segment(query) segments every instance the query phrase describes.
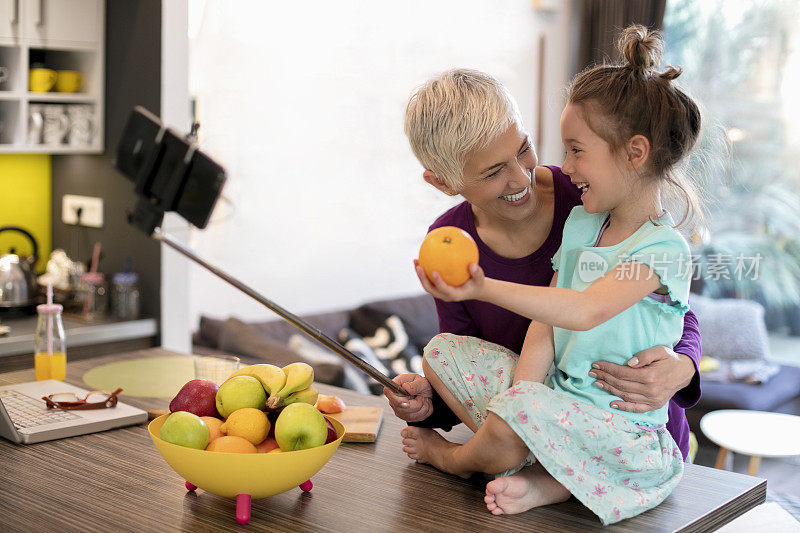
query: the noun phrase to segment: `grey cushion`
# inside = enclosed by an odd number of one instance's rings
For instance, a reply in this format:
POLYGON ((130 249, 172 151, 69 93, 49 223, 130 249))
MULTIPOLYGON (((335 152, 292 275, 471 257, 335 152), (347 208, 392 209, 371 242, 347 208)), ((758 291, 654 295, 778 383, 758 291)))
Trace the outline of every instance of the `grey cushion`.
MULTIPOLYGON (((200 327, 194 336, 195 344, 233 354, 254 357, 281 366, 303 359, 303 356, 288 347, 289 338, 301 332, 296 327, 281 319, 261 322, 245 322, 236 318, 221 320, 203 316, 200 320, 200 327)), ((410 340, 420 347, 424 347, 430 339, 438 333, 438 321, 433 299, 428 293, 416 296, 378 301, 366 305, 387 313, 398 315, 404 323, 410 340)), ((348 325, 349 311, 336 311, 305 316, 305 320, 335 341, 339 331, 348 325)), ((342 385, 344 381, 343 360, 336 364, 311 361, 311 365, 315 368, 315 378, 320 382, 342 385)))
POLYGON ((433 297, 425 293, 418 296, 377 301, 365 305, 366 308, 373 308, 382 312, 396 315, 402 320, 409 338, 421 351, 433 337, 439 333, 438 326, 438 317, 433 297))
POLYGON ((690 305, 698 320, 702 343, 702 354, 723 360, 744 359, 765 359, 769 354, 769 347, 767 331, 764 319, 764 307, 755 301, 736 299, 713 299, 693 294, 690 297, 690 305))

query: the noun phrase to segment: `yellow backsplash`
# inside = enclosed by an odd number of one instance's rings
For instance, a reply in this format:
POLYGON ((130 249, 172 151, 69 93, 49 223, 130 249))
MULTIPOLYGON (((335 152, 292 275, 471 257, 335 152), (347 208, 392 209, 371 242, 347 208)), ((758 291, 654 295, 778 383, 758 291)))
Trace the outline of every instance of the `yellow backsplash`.
MULTIPOLYGON (((43 272, 50 254, 52 245, 51 166, 51 156, 46 154, 1 154, 0 159, 0 226, 19 226, 31 233, 37 242, 39 250, 39 259, 36 266, 37 273, 43 272)), ((6 254, 12 246, 22 255, 27 256, 32 253, 31 245, 26 237, 18 232, 0 232, 0 255, 6 254)))

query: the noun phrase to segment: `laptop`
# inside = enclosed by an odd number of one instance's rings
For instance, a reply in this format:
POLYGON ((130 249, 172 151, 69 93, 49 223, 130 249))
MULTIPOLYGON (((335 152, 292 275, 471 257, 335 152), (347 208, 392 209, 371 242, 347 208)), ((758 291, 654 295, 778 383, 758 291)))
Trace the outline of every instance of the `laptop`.
POLYGON ((112 408, 81 410, 48 409, 42 397, 59 392, 74 392, 81 398, 87 394, 87 390, 57 380, 40 381, 0 386, 0 436, 16 443, 30 444, 102 431, 114 428, 142 423, 148 420, 147 411, 119 402, 112 408))

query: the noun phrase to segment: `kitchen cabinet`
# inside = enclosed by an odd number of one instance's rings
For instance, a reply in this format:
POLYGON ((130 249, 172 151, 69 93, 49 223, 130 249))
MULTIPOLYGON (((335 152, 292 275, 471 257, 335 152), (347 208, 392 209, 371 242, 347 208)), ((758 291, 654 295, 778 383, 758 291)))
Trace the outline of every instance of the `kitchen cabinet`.
POLYGON ((22 38, 32 45, 41 46, 52 46, 83 47, 94 48, 102 37, 99 30, 104 24, 101 18, 102 12, 99 0, 19 0, 22 8, 22 38))
POLYGON ((0 153, 103 153, 104 104, 105 0, 0 0, 0 153), (76 92, 57 92, 58 84, 47 92, 33 92, 29 90, 29 75, 33 67, 41 67, 54 71, 78 71, 82 78, 82 84, 76 92))
POLYGON ((19 0, 0 0, 0 39, 7 39, 13 41, 19 40, 20 22, 20 9, 19 0))

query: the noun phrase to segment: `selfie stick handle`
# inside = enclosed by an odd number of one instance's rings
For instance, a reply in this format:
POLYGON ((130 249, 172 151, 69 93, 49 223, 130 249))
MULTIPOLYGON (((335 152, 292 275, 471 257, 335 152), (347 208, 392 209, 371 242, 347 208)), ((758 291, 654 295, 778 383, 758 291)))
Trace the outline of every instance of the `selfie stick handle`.
POLYGON ((305 321, 301 318, 268 299, 250 287, 204 260, 172 237, 162 231, 160 227, 156 227, 152 234, 153 238, 167 245, 205 268, 220 278, 237 288, 277 314, 287 321, 342 357, 382 384, 397 395, 407 397, 408 393, 384 374, 305 321))

